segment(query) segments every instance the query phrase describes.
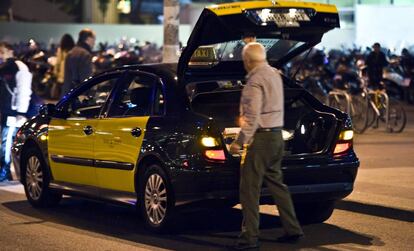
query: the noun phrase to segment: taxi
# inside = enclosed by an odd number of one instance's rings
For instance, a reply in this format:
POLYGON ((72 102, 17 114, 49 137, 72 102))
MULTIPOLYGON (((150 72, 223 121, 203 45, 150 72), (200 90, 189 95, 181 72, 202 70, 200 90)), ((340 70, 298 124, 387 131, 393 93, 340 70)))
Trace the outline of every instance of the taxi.
MULTIPOLYGON (((155 231, 164 231, 174 217, 174 211, 179 206, 196 202, 214 200, 229 206, 237 204, 241 156, 229 154, 228 147, 240 130, 238 117, 240 96, 244 85, 245 72, 241 58, 245 38, 252 37, 265 46, 269 64, 281 68, 294 57, 308 50, 318 43, 326 32, 340 26, 336 6, 317 3, 278 1, 254 1, 215 5, 204 9, 177 64, 132 65, 110 70, 85 80, 78 88, 72 90, 55 105, 49 104, 42 107, 39 114, 19 129, 12 150, 14 166, 19 174, 28 200, 35 208, 57 205, 63 195, 81 196, 137 206, 148 228, 155 231)), ((345 197, 352 192, 359 161, 353 149, 353 134, 351 120, 347 114, 322 104, 288 76, 283 76, 285 97, 285 124, 283 135, 285 142, 285 156, 282 164, 285 180, 292 194, 298 217, 302 223, 322 222, 331 216, 336 201, 345 197)), ((267 190, 263 186, 261 203, 273 203, 267 190)))

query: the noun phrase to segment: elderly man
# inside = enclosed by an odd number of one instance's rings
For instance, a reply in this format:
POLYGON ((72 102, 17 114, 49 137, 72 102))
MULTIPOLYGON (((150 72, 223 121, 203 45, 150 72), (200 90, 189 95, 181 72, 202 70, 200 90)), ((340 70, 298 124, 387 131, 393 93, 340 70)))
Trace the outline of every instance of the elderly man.
POLYGON ((248 73, 247 78, 247 83, 242 92, 240 108, 242 121, 241 130, 237 138, 231 145, 230 153, 239 153, 243 145, 248 145, 245 160, 241 168, 240 193, 240 200, 242 207, 243 217, 242 230, 237 243, 232 249, 241 250, 258 248, 259 224, 259 201, 262 183, 265 182, 278 208, 285 234, 277 239, 280 242, 296 242, 303 236, 303 232, 296 218, 294 208, 288 188, 283 182, 281 164, 284 148, 284 144, 281 131, 284 120, 284 104, 283 83, 278 70, 267 64, 265 48, 259 43, 253 42, 248 44, 243 48, 242 55, 245 68, 248 73))

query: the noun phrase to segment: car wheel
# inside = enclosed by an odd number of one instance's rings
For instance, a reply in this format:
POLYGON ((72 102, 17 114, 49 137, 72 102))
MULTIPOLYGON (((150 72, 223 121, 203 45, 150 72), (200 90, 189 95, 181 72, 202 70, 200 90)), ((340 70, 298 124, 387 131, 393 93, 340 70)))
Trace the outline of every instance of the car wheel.
POLYGON ((170 183, 164 170, 159 165, 151 165, 146 170, 141 183, 141 187, 138 200, 141 213, 145 224, 148 229, 155 232, 165 232, 170 224, 174 208, 174 200, 172 195, 172 191, 170 183))
POLYGON ((62 195, 53 191, 49 187, 50 177, 50 173, 41 153, 36 149, 31 149, 23 155, 22 164, 23 168, 23 173, 22 179, 26 196, 30 204, 35 207, 48 207, 57 205, 61 201, 62 195))
POLYGON ((310 224, 321 223, 329 219, 333 212, 334 211, 335 201, 324 201, 324 202, 302 203, 295 204, 295 209, 297 217, 301 224, 310 224))

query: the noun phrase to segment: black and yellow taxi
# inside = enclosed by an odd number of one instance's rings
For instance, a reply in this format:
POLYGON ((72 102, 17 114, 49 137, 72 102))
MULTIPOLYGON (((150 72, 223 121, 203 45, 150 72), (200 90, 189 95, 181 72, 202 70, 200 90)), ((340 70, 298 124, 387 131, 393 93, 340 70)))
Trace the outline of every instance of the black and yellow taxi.
MULTIPOLYGON (((216 5, 204 9, 177 63, 127 66, 107 71, 84 81, 78 88, 72 90, 55 105, 49 104, 42 107, 39 114, 19 129, 12 149, 14 165, 18 172, 29 202, 36 207, 55 206, 63 195, 75 195, 138 206, 148 228, 162 231, 169 223, 177 206, 199 201, 216 200, 231 205, 237 204, 240 165, 242 157, 228 153, 228 147, 239 131, 238 107, 245 74, 240 55, 244 37, 253 37, 265 46, 269 63, 276 67, 283 67, 291 59, 318 44, 324 33, 340 25, 336 6, 316 3, 277 1, 253 1, 216 5)), ((302 222, 321 222, 329 218, 333 211, 335 201, 343 198, 352 192, 359 162, 352 146, 353 133, 351 120, 347 114, 322 104, 290 78, 283 75, 285 98, 285 126, 282 134, 286 143, 283 164, 284 177, 292 194, 298 216, 302 222)), ((264 186, 262 193, 262 203, 270 203, 269 194, 264 186)))

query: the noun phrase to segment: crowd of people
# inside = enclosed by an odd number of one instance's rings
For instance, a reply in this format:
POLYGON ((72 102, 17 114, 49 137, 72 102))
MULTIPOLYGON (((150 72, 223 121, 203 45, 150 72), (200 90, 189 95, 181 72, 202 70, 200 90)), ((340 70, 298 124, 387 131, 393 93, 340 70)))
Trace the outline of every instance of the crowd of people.
MULTIPOLYGON (((11 180, 13 179, 10 167, 11 161, 11 148, 17 129, 25 123, 27 119, 36 114, 35 101, 33 87, 33 75, 28 65, 24 63, 25 58, 20 59, 15 55, 13 47, 9 43, 0 42, 0 94, 2 98, 0 99, 1 131, 1 158, 0 181, 11 180)), ((53 72, 56 76, 56 88, 62 87, 61 96, 93 74, 92 50, 95 44, 95 33, 89 29, 83 29, 79 34, 78 42, 74 44, 73 39, 68 35, 63 36, 60 47, 57 51, 57 58, 53 72)))

